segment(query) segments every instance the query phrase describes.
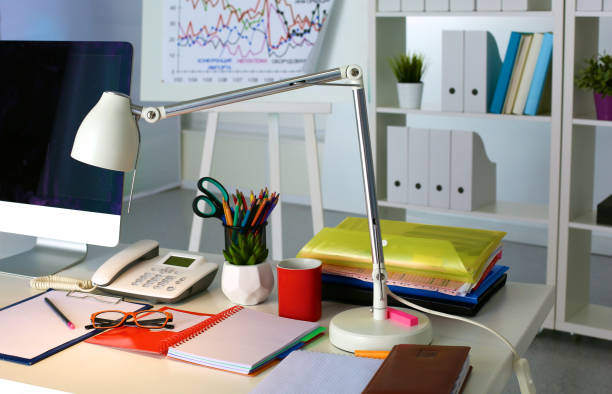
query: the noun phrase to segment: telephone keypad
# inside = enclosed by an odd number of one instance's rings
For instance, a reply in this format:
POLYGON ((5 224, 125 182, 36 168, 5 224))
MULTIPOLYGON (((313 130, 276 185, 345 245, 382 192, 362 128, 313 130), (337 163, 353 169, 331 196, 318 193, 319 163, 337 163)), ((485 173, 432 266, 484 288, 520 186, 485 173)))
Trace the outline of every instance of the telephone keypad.
POLYGON ((143 287, 151 287, 154 289, 164 288, 168 291, 172 291, 176 289, 171 283, 178 285, 188 278, 182 277, 175 281, 176 277, 180 272, 177 270, 170 268, 151 267, 149 271, 142 274, 131 283, 132 286, 143 287))

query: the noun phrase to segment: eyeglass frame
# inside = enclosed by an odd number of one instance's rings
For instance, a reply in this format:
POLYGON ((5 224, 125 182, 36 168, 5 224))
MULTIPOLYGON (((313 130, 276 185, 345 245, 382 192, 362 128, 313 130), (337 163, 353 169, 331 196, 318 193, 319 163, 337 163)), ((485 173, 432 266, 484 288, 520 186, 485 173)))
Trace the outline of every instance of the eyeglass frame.
POLYGON ((173 320, 173 313, 162 310, 152 309, 143 310, 132 312, 127 312, 119 310, 105 310, 96 312, 91 315, 90 318, 92 324, 84 326, 87 329, 107 329, 120 327, 129 323, 130 323, 140 328, 156 329, 169 328, 174 328, 174 326, 167 324, 173 320), (149 313, 153 313, 154 312, 163 313, 166 317, 165 321, 159 327, 155 327, 140 325, 136 316, 138 314, 144 314, 141 318, 145 316, 149 313), (101 327, 96 325, 95 318, 102 313, 110 313, 109 312, 121 313, 125 316, 115 325, 101 327), (130 317, 134 320, 127 323, 127 321, 130 317))

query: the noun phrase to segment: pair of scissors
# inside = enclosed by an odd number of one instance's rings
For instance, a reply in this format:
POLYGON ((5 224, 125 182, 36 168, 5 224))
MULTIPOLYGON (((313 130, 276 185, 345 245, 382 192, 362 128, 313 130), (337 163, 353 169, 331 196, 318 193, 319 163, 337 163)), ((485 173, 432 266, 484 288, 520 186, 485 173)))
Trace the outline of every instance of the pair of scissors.
POLYGON ((198 190, 204 194, 196 197, 193 201, 192 208, 195 214, 203 218, 208 218, 215 217, 224 222, 224 214, 223 203, 210 191, 204 187, 204 183, 207 182, 213 185, 220 193, 223 199, 224 200, 229 202, 229 195, 227 191, 221 183, 215 179, 210 177, 202 177, 197 184, 198 190), (206 212, 198 207, 200 201, 202 201, 210 208, 210 212, 206 212))

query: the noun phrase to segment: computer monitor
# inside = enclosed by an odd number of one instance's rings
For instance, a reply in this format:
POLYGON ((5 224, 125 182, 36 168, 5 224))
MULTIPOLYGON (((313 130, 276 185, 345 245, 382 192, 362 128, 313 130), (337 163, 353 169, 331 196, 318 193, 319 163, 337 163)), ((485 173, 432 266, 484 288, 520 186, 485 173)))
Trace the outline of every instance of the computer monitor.
POLYGON ((0 271, 29 277, 52 274, 82 260, 87 252, 87 244, 114 246, 119 242, 121 210, 123 193, 123 173, 107 170, 81 163, 70 156, 75 135, 82 120, 99 99, 102 93, 109 90, 129 94, 133 51, 131 44, 123 42, 86 42, 0 41, 0 183, 0 231, 37 237, 34 249, 0 260, 0 271))

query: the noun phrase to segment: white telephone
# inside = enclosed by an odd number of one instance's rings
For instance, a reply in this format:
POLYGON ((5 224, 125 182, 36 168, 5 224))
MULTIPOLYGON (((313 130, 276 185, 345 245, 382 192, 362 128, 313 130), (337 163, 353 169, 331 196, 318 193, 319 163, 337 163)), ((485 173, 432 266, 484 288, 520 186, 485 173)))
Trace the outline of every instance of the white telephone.
MULTIPOLYGON (((161 257, 159 255, 159 243, 152 240, 142 240, 131 245, 113 256, 102 265, 94 274, 91 281, 95 287, 104 291, 134 298, 141 298, 157 302, 166 303, 176 302, 190 295, 206 289, 213 280, 218 269, 217 264, 205 261, 203 257, 198 255, 179 252, 171 252, 161 257)), ((78 286, 74 290, 87 290, 90 285, 80 281, 54 276, 34 279, 31 283, 32 287, 42 288, 46 286, 58 289, 69 289, 61 286, 72 281, 78 286)))

